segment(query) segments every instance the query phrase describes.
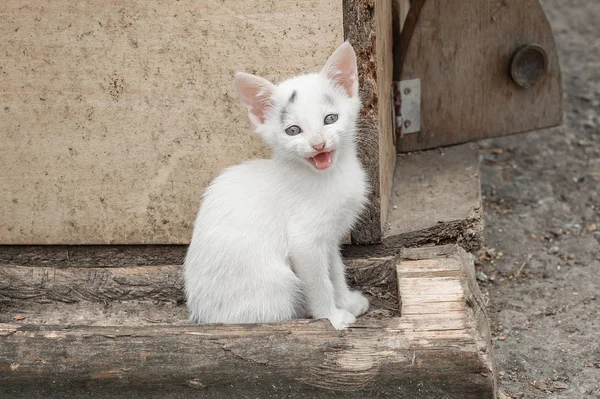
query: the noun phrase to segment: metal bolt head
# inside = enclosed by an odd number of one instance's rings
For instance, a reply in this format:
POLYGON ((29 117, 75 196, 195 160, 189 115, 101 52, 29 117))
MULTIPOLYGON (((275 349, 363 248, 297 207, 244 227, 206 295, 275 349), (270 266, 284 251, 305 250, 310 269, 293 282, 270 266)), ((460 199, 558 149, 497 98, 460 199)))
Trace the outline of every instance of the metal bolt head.
POLYGON ((536 44, 527 44, 518 48, 513 55, 510 65, 510 74, 515 83, 521 87, 526 89, 538 83, 548 71, 548 59, 545 49, 536 44))
POLYGON ((409 120, 405 120, 404 122, 404 126, 407 128, 411 125, 411 121, 409 120))
POLYGON ((405 88, 404 93, 405 95, 409 95, 411 93, 411 89, 409 88, 405 88))

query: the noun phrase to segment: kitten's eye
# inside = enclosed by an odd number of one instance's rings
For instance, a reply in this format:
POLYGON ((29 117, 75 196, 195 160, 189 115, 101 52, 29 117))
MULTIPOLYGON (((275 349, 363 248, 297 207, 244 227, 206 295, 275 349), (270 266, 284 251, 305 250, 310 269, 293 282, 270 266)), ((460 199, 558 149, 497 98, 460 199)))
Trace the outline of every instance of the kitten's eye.
POLYGON ((327 125, 335 123, 338 119, 338 115, 336 114, 330 114, 326 116, 324 120, 324 124, 327 125))
POLYGON ((300 127, 296 125, 293 125, 285 129, 286 134, 290 136, 294 136, 300 134, 302 131, 300 127))

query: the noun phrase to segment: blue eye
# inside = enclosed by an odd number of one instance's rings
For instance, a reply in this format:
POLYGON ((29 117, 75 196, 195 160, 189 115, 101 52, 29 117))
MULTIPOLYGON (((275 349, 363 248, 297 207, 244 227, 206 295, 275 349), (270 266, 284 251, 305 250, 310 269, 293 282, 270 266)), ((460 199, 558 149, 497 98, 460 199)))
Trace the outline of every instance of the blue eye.
POLYGON ((338 119, 338 115, 336 114, 330 114, 326 116, 324 120, 324 124, 327 125, 335 123, 338 119))
POLYGON ((294 136, 300 134, 302 131, 300 127, 296 125, 293 125, 285 129, 285 133, 290 136, 294 136))

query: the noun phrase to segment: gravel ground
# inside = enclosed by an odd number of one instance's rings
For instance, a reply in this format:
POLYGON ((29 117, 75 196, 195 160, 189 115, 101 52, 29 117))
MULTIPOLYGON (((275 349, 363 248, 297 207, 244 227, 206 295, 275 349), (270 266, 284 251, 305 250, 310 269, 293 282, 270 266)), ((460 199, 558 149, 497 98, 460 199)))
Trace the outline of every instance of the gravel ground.
POLYGON ((563 127, 481 142, 482 180, 486 226, 486 248, 478 253, 478 276, 488 301, 492 323, 501 397, 520 398, 600 398, 600 45, 600 0, 541 0, 550 20, 558 46, 565 91, 565 119, 563 127))

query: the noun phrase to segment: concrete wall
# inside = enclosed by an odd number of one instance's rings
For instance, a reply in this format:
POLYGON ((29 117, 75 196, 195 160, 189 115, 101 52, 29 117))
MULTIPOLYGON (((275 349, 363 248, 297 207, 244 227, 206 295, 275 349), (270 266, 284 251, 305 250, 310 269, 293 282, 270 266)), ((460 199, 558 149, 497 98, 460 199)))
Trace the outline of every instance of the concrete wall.
POLYGON ((317 71, 332 50, 343 41, 341 0, 211 0, 153 1, 66 0, 40 1, 4 0, 0 6, 0 211, 0 244, 188 243, 202 192, 211 179, 223 168, 249 158, 268 156, 267 151, 253 132, 244 110, 237 103, 232 79, 235 71, 242 70, 276 80, 307 71, 317 71))

